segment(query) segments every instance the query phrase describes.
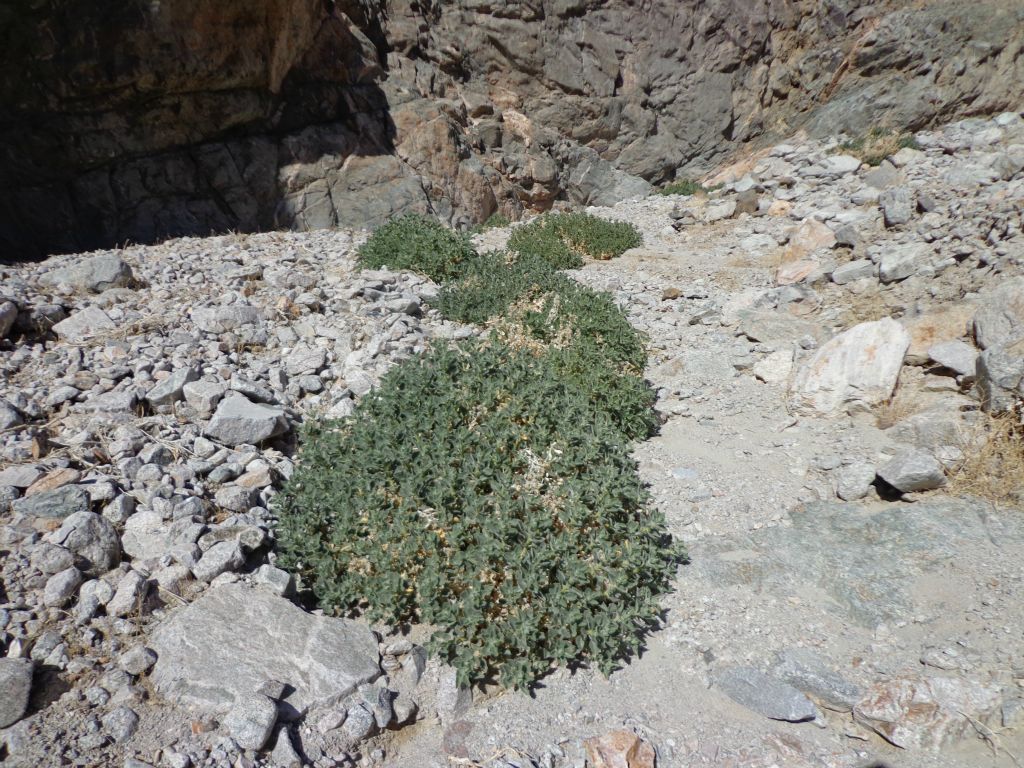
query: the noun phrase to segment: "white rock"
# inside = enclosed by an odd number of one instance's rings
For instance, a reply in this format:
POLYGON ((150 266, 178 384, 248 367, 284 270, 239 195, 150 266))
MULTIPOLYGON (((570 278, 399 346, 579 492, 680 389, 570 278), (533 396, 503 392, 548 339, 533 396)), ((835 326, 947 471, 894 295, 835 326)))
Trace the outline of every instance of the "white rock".
POLYGON ((787 382, 792 372, 794 360, 794 349, 782 349, 771 353, 753 365, 752 370, 755 376, 762 381, 771 384, 777 384, 787 382))
POLYGON ((799 413, 833 414, 850 406, 869 407, 887 400, 892 395, 911 337, 900 324, 890 318, 882 320, 860 324, 837 336, 822 346, 810 360, 798 372, 790 390, 792 405, 799 413))
POLYGON ((54 325, 53 330, 62 340, 74 343, 83 341, 97 334, 116 330, 116 325, 104 311, 95 306, 90 305, 54 325))

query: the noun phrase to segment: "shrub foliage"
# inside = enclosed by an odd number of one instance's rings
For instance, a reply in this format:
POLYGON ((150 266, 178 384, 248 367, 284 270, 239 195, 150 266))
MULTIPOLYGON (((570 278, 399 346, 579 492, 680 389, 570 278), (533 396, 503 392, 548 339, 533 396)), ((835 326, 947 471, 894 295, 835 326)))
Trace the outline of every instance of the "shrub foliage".
POLYGON ((435 220, 416 214, 408 214, 391 220, 378 228, 360 248, 358 254, 360 266, 371 269, 385 267, 419 272, 438 282, 457 276, 465 262, 476 255, 466 235, 451 231, 435 220))
POLYGON ((679 179, 665 185, 657 190, 658 194, 665 195, 678 195, 689 196, 701 193, 706 193, 707 191, 700 183, 689 179, 679 179))
MULTIPOLYGON (((298 572, 324 607, 341 613, 358 612, 393 623, 425 622, 435 627, 432 649, 456 668, 462 684, 494 680, 511 687, 530 686, 554 664, 591 663, 606 673, 640 647, 644 633, 658 621, 658 596, 666 590, 684 551, 667 536, 663 518, 651 507, 630 455, 629 441, 647 436, 654 429, 653 394, 642 378, 644 342, 608 295, 589 290, 555 271, 586 254, 618 255, 637 239, 610 222, 574 215, 545 217, 520 229, 508 252, 467 254, 436 233, 403 239, 405 266, 446 281, 435 305, 449 318, 490 326, 486 339, 442 345, 391 370, 348 420, 309 425, 303 434, 299 465, 277 500, 281 562, 298 572), (427 242, 443 242, 446 252, 427 250, 427 242)), ((413 225, 407 216, 393 229, 380 228, 368 244, 371 255, 399 246, 400 232, 413 225)), ((361 253, 365 264, 398 266, 393 256, 378 261, 361 253)))

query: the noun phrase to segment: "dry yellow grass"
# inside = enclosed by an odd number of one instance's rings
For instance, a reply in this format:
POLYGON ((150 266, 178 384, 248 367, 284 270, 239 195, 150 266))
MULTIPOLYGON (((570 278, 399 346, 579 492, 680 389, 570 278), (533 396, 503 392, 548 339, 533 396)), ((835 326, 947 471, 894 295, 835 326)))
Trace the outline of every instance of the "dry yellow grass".
POLYGON ((893 396, 887 401, 873 408, 876 424, 879 429, 886 430, 920 411, 923 404, 915 391, 898 387, 893 396))
POLYGON ((997 503, 1021 504, 1024 500, 1024 425, 1017 411, 981 418, 972 433, 964 435, 961 461, 948 472, 950 492, 959 495, 972 495, 997 503))

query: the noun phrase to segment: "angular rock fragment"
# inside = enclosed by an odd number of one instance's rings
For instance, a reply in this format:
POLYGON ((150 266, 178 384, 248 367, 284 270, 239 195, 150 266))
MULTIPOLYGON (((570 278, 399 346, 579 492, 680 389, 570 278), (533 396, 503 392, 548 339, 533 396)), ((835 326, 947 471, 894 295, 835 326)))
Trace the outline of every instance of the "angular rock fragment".
POLYGON ((737 667, 720 671, 714 678, 714 685, 736 702, 749 709, 771 719, 793 722, 801 722, 818 718, 820 714, 816 706, 802 693, 792 686, 751 667, 737 667))
POLYGON ((223 723, 233 739, 244 749, 259 750, 266 744, 276 723, 278 714, 277 705, 266 696, 256 693, 251 693, 236 697, 234 704, 226 716, 223 723))
POLYGON ((304 712, 313 705, 329 707, 356 690, 358 685, 375 680, 379 675, 377 639, 367 627, 348 620, 310 615, 286 600, 261 589, 232 584, 215 588, 191 604, 172 613, 153 633, 148 644, 159 656, 151 677, 158 690, 174 701, 222 712, 230 709, 236 698, 254 691, 270 677, 294 688, 283 699, 293 712, 304 712))
POLYGON ((83 572, 90 576, 97 576, 107 572, 118 565, 121 555, 121 542, 115 528, 106 518, 88 511, 81 511, 69 515, 58 530, 48 536, 49 542, 62 546, 81 558, 83 572))
POLYGON ((84 341, 98 334, 115 330, 116 325, 105 312, 97 307, 90 305, 55 324, 52 329, 62 340, 75 343, 84 341))
POLYGON ((914 448, 902 451, 891 460, 878 469, 878 476, 891 486, 904 493, 936 489, 947 483, 942 464, 929 452, 914 448))
POLYGON ((22 718, 28 707, 32 684, 34 664, 28 659, 6 657, 0 659, 0 728, 5 728, 15 723, 22 718))
POLYGON ((205 430, 205 434, 228 445, 257 444, 288 431, 288 425, 283 409, 253 402, 241 395, 235 394, 224 398, 221 402, 205 430))
POLYGON ((66 284, 79 291, 98 293, 113 288, 130 286, 135 278, 130 267, 118 254, 109 253, 81 260, 68 267, 48 271, 41 277, 41 281, 49 285, 66 284))

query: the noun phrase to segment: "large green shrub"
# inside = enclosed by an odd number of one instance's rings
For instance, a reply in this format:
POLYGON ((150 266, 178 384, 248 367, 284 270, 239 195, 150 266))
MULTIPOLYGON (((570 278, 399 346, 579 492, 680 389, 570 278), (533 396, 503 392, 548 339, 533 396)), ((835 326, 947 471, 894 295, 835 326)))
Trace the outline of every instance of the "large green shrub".
POLYGON ((408 214, 391 220, 378 228, 358 250, 359 263, 362 267, 371 269, 386 267, 397 270, 404 269, 419 272, 438 282, 458 276, 464 263, 476 255, 466 235, 451 231, 435 220, 416 214, 408 214))
POLYGON ((647 507, 647 497, 622 434, 602 410, 593 408, 588 393, 563 376, 549 357, 475 341, 462 347, 445 346, 393 369, 346 423, 314 426, 305 434, 299 467, 279 498, 281 561, 301 574, 323 606, 341 611, 364 608, 372 618, 395 622, 420 621, 439 626, 431 645, 456 668, 463 683, 493 678, 508 686, 527 686, 556 663, 588 661, 606 672, 639 647, 642 635, 658 614, 657 596, 666 590, 682 552, 668 540, 661 516, 647 507))
POLYGON ((406 218, 374 235, 361 259, 369 266, 398 265, 393 254, 400 250, 406 266, 446 281, 435 304, 448 318, 490 326, 489 338, 440 347, 394 368, 346 421, 309 425, 302 436, 299 466, 277 498, 281 563, 297 571, 325 609, 362 612, 389 622, 424 622, 436 626, 432 648, 457 669, 462 684, 495 679, 507 686, 529 686, 555 663, 589 662, 606 672, 636 649, 658 614, 657 596, 666 590, 683 551, 666 534, 663 518, 651 508, 629 452, 629 440, 644 438, 654 429, 653 394, 641 376, 645 359, 644 341, 608 294, 591 291, 554 270, 582 252, 619 255, 634 238, 600 219, 552 216, 529 228, 509 251, 478 255, 450 247, 457 241, 429 235, 450 250, 433 250, 426 236, 400 244, 400 233, 423 223, 406 218))

